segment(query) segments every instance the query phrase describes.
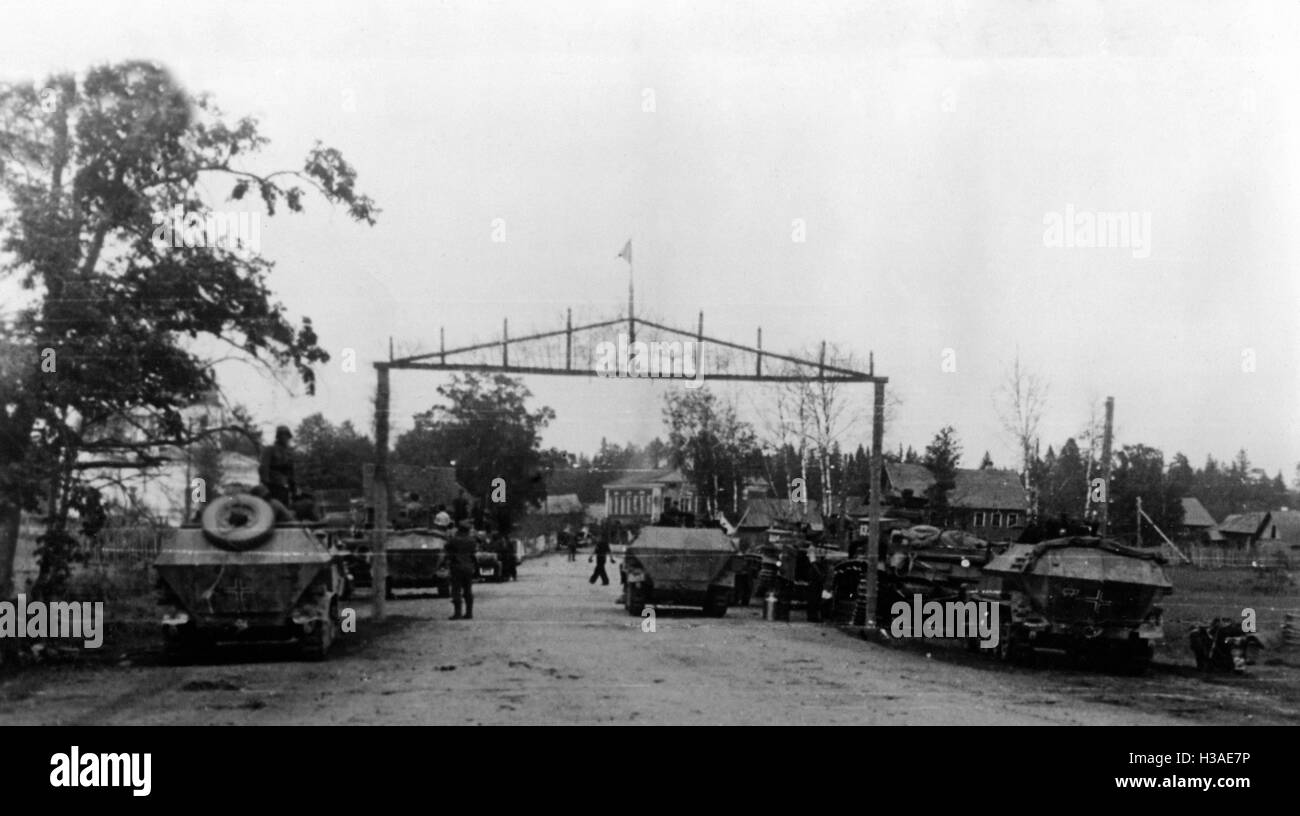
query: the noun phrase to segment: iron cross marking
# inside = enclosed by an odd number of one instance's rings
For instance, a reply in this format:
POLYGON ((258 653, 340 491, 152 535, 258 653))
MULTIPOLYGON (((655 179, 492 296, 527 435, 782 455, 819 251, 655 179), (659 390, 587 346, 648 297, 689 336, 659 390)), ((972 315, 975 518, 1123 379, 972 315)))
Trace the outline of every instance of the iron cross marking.
POLYGON ((1103 600, 1103 595, 1101 590, 1099 589, 1094 597, 1090 598, 1084 598, 1083 600, 1093 606, 1094 612, 1099 612, 1101 607, 1112 605, 1112 602, 1103 600))
POLYGON ((235 598, 237 611, 244 612, 244 599, 246 595, 252 594, 252 592, 244 586, 240 577, 237 575, 232 584, 222 586, 219 591, 224 595, 232 596, 235 598))

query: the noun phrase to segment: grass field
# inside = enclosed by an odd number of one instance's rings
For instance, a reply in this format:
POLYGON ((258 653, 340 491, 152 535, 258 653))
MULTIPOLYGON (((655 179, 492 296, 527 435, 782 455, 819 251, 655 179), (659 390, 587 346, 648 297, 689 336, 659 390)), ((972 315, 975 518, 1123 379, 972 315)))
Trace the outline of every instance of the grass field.
POLYGON ((1269 643, 1278 637, 1286 612, 1300 616, 1300 574, 1240 567, 1212 569, 1180 565, 1165 567, 1175 588, 1173 593, 1162 600, 1166 638, 1160 658, 1167 661, 1193 663, 1187 639, 1188 630, 1193 625, 1207 622, 1215 617, 1228 617, 1240 621, 1244 608, 1255 610, 1258 631, 1264 641, 1269 643))

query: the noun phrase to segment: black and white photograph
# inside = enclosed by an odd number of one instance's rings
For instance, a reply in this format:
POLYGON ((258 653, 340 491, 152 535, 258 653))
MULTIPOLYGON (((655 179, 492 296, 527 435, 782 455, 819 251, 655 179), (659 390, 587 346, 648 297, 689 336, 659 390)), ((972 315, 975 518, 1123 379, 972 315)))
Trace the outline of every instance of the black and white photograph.
MULTIPOLYGON (((1288 2, 1062 0, 555 2, 0 1, 0 726, 804 726, 1286 726, 1300 721, 1300 7, 1288 2)), ((1134 787, 1250 788, 1249 747, 1151 749, 1117 740, 1134 787)), ((51 788, 118 784, 148 796, 148 771, 67 739, 46 770, 51 788)))

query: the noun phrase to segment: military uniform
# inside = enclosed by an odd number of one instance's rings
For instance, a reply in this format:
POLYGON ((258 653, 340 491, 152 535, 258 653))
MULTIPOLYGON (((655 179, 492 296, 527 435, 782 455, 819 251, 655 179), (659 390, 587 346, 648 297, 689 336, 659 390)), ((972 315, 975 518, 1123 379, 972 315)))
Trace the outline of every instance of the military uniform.
POLYGON ((288 428, 282 425, 277 431, 275 444, 263 449, 260 462, 259 475, 262 484, 267 488, 270 498, 278 501, 286 507, 290 506, 297 491, 292 451, 289 447, 288 440, 291 436, 288 428))
POLYGON ((467 525, 461 525, 457 532, 446 544, 445 552, 448 563, 454 613, 451 619, 472 619, 473 600, 472 589, 474 576, 477 568, 476 559, 476 542, 467 525), (464 615, 462 615, 462 597, 464 606, 464 615))
POLYGON ((609 585, 609 578, 605 570, 606 560, 608 557, 612 561, 610 545, 607 539, 601 538, 596 545, 594 556, 596 563, 595 569, 588 582, 594 584, 598 577, 602 580, 602 585, 609 585))
POLYGON ((517 571, 518 559, 514 542, 499 533, 493 541, 502 562, 502 580, 517 580, 517 571))

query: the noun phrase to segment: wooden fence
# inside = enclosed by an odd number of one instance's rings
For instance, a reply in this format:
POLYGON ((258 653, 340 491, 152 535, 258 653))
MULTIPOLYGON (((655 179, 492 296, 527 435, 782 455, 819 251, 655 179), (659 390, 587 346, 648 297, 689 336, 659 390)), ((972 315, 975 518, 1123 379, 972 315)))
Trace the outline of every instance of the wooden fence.
POLYGON ((1196 566, 1206 568, 1255 568, 1300 569, 1300 546, 1278 541, 1264 541, 1252 546, 1240 546, 1229 544, 1194 543, 1182 546, 1196 566))
POLYGON ((165 543, 175 536, 177 528, 160 526, 104 528, 94 539, 85 542, 89 564, 103 566, 128 566, 152 563, 165 543))

